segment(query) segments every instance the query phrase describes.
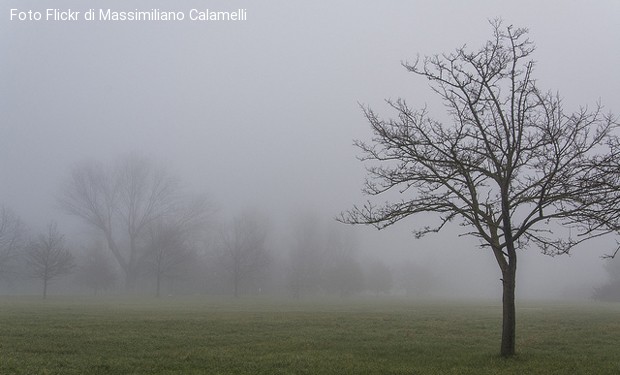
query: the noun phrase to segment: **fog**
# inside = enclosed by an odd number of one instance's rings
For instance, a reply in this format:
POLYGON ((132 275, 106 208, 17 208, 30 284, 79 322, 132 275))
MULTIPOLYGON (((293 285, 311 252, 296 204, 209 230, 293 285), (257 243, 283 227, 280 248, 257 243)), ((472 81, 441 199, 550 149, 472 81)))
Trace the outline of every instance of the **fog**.
MULTIPOLYGON (((614 1, 564 1, 390 2, 350 1, 328 2, 274 1, 187 1, 179 4, 163 1, 55 1, 53 7, 81 11, 102 8, 128 11, 157 9, 189 12, 191 8, 221 10, 247 9, 247 20, 222 22, 166 21, 10 21, 10 9, 45 11, 49 3, 9 0, 0 5, 0 114, 0 204, 15 212, 35 235, 54 219, 72 249, 82 253, 99 234, 78 218, 65 214, 58 202, 75 166, 89 161, 110 165, 131 154, 163 167, 178 180, 184 193, 206 195, 215 210, 208 225, 213 228, 233 222, 245 212, 258 212, 267 229, 265 244, 273 259, 263 285, 286 284, 281 279, 295 241, 295 222, 305 215, 316 219, 318 241, 328 241, 332 232, 350 240, 361 269, 379 260, 393 271, 407 262, 430 274, 424 298, 501 298, 500 272, 489 249, 480 249, 475 239, 458 235, 464 231, 456 222, 439 233, 416 240, 411 232, 433 217, 415 216, 382 231, 367 227, 349 227, 334 221, 340 213, 367 199, 361 192, 366 172, 352 140, 370 138, 370 128, 360 108, 361 102, 389 118, 384 99, 402 97, 417 108, 426 104, 433 115, 442 116, 443 107, 425 81, 408 73, 400 64, 420 56, 450 51, 464 44, 477 48, 491 35, 488 20, 501 16, 507 24, 528 28, 537 47, 535 75, 541 87, 560 92, 569 111, 601 101, 607 110, 618 113, 620 77, 617 73, 620 2, 614 1)), ((615 245, 614 238, 602 238, 575 249, 571 256, 545 258, 534 246, 520 253, 516 295, 521 299, 590 298, 593 290, 608 279, 601 257, 615 245)), ((31 285, 31 279, 16 279, 0 288, 3 293, 38 293, 38 285, 20 289, 20 283, 31 285)), ((206 259, 203 272, 211 285, 222 275, 223 264, 206 259)), ((55 284, 50 293, 82 293, 69 276, 55 284)), ((288 294, 283 286, 264 287, 277 293, 288 294)), ((152 285, 144 280, 143 290, 151 293, 152 285)), ((219 237, 214 228, 207 237, 219 237)), ((195 284, 186 290, 199 293, 195 284)), ((207 252, 208 239, 199 252, 207 252)), ((392 293, 405 293, 394 285, 392 293)))

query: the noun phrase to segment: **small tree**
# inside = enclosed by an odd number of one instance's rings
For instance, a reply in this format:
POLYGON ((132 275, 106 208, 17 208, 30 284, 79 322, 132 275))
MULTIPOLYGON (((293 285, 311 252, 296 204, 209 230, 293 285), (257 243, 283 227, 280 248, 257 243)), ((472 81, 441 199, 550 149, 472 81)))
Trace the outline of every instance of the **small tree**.
POLYGON ((387 102, 397 113, 396 119, 384 120, 369 108, 363 108, 374 134, 372 143, 355 142, 363 153, 363 160, 379 163, 369 165, 365 193, 375 196, 394 190, 403 197, 397 201, 380 206, 370 202, 344 213, 341 220, 353 224, 369 224, 379 228, 387 227, 411 215, 433 212, 440 218, 436 225, 424 227, 416 232, 418 237, 440 230, 453 219, 469 229, 464 234, 476 236, 495 258, 501 272, 503 289, 503 319, 501 356, 512 356, 515 352, 515 283, 518 250, 533 244, 549 255, 567 254, 577 244, 616 229, 608 224, 613 211, 601 210, 608 203, 618 201, 619 184, 617 121, 610 115, 603 115, 600 105, 591 110, 585 107, 574 113, 566 113, 559 96, 541 91, 533 78, 534 64, 530 57, 534 50, 526 29, 504 28, 499 20, 492 23, 493 37, 480 49, 471 51, 464 46, 452 53, 433 56, 404 65, 407 70, 426 79, 447 108, 451 124, 430 118, 427 109, 414 110, 402 99, 387 102))
POLYGON ((47 233, 39 235, 37 239, 32 241, 28 247, 27 256, 27 261, 31 268, 33 277, 41 279, 43 283, 43 299, 47 297, 48 284, 54 279, 70 273, 75 266, 74 257, 66 247, 64 237, 58 230, 56 223, 53 222, 48 225, 47 233))

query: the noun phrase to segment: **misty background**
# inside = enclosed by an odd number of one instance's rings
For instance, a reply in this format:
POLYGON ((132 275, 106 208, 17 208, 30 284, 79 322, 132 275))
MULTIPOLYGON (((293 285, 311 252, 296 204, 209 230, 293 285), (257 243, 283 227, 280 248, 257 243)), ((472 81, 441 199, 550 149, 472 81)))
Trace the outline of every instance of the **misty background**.
MULTIPOLYGON (((10 8, 41 10, 51 7, 85 10, 88 6, 78 1, 41 2, 8 0, 0 6, 0 114, 0 204, 11 208, 36 234, 54 219, 73 247, 80 248, 93 233, 79 220, 60 211, 57 199, 74 166, 89 159, 108 164, 125 155, 138 155, 166 167, 190 193, 206 194, 216 208, 215 221, 226 222, 245 210, 260 212, 269 224, 268 245, 277 258, 285 259, 292 245, 292 224, 299 216, 314 215, 323 227, 344 226, 333 219, 342 211, 366 199, 360 192, 365 175, 364 165, 358 161, 352 139, 368 139, 371 133, 358 104, 367 104, 385 117, 392 116, 383 99, 402 97, 415 107, 426 105, 440 119, 444 110, 425 82, 406 72, 401 63, 425 55, 448 52, 461 45, 478 46, 491 35, 487 20, 501 16, 507 24, 528 28, 537 47, 535 75, 542 88, 560 92, 569 110, 601 101, 606 109, 618 113, 620 77, 617 73, 620 5, 617 1, 521 1, 480 1, 463 3, 450 1, 336 2, 266 1, 189 1, 177 4, 164 1, 91 1, 88 8, 183 10, 208 8, 225 11, 246 8, 248 19, 242 22, 9 22, 10 8)), ((476 239, 457 236, 463 230, 454 223, 439 234, 416 240, 410 230, 426 223, 420 215, 381 231, 363 227, 341 229, 355 238, 356 256, 369 264, 378 259, 392 269, 409 261, 433 275, 429 295, 433 297, 459 297, 500 298, 500 275, 491 252, 478 248, 476 239)), ((518 298, 588 298, 608 277, 600 257, 614 246, 613 239, 607 238, 580 247, 569 256, 548 258, 531 248, 520 254, 517 282, 518 298)))

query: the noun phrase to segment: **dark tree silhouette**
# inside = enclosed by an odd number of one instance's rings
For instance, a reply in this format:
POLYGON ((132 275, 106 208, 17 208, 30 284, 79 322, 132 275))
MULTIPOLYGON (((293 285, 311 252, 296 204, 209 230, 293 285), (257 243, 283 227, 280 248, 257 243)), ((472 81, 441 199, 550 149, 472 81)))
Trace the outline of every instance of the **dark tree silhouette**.
POLYGON ((614 134, 619 125, 613 116, 603 114, 600 104, 591 109, 584 107, 573 113, 565 112, 559 95, 541 91, 533 77, 534 63, 531 59, 534 47, 523 28, 503 27, 501 21, 492 21, 493 36, 481 49, 471 51, 465 45, 452 53, 432 56, 403 66, 409 71, 428 80, 433 91, 442 99, 450 119, 449 123, 431 118, 425 108, 417 110, 410 107, 401 99, 387 102, 397 113, 397 118, 384 120, 368 107, 363 108, 374 134, 371 143, 356 141, 363 154, 362 160, 369 162, 365 192, 374 197, 394 190, 402 199, 379 205, 369 202, 342 214, 341 221, 354 224, 369 224, 379 228, 387 227, 409 216, 428 212, 438 214, 437 224, 422 228, 415 233, 420 236, 441 230, 445 224, 455 219, 468 230, 464 233, 479 238, 482 246, 489 249, 501 270, 503 290, 503 319, 501 356, 512 356, 515 352, 515 279, 517 267, 517 250, 533 245, 548 255, 566 254, 577 244, 617 229, 617 211, 602 208, 609 203, 618 201, 618 137, 614 134), (557 227, 570 229, 554 231, 557 227))

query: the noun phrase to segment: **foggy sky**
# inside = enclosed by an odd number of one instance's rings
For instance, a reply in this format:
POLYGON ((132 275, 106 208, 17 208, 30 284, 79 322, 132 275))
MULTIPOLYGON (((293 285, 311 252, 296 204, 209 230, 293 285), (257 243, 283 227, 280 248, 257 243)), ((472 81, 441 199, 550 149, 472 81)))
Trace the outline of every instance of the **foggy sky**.
MULTIPOLYGON (((351 140, 369 138, 370 130, 357 103, 369 104, 387 118, 383 99, 403 97, 416 108, 427 104, 435 116, 443 113, 426 82, 406 72, 401 63, 421 55, 448 52, 465 43, 475 49, 491 35, 487 20, 501 16, 507 24, 528 28, 537 48, 535 74, 542 88, 560 92, 569 111, 600 100, 607 109, 620 114, 619 26, 620 1, 472 1, 354 1, 322 2, 282 1, 59 1, 49 2, 6 0, 0 6, 0 202, 14 209, 28 224, 41 227, 51 219, 66 220, 54 201, 73 164, 88 159, 107 161, 128 153, 139 153, 164 164, 194 191, 206 191, 223 212, 232 212, 251 205, 273 217, 281 229, 294 212, 308 209, 330 218, 364 200, 360 191, 365 174, 351 140), (192 8, 223 10, 247 9, 248 21, 211 23, 183 22, 9 22, 9 8, 44 10, 49 7, 84 10, 88 7, 127 10, 156 8, 187 11, 192 8)), ((415 218, 383 231, 362 230, 365 252, 381 257, 414 260, 451 276, 454 295, 499 297, 499 272, 491 254, 477 248, 475 239, 456 237, 461 228, 455 225, 443 233, 416 241, 409 232, 416 225, 424 225, 425 218, 415 218)), ((604 278, 600 258, 609 239, 576 250, 573 256, 553 259, 537 255, 534 247, 521 257, 517 287, 519 297, 583 295, 604 278)))

